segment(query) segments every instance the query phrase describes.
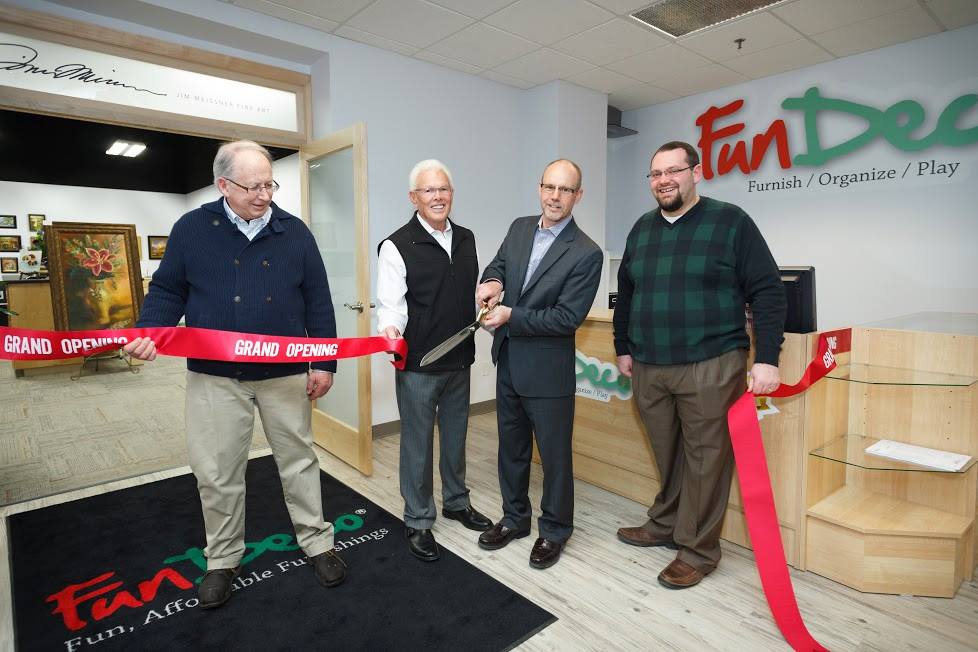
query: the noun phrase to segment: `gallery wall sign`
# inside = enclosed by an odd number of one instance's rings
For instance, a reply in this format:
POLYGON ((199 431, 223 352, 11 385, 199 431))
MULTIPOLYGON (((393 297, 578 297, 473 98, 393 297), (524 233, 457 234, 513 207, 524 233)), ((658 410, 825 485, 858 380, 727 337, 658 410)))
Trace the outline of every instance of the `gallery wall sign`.
POLYGON ((36 91, 127 106, 293 132, 298 131, 298 107, 296 93, 142 61, 11 34, 0 32, 0 86, 36 91))

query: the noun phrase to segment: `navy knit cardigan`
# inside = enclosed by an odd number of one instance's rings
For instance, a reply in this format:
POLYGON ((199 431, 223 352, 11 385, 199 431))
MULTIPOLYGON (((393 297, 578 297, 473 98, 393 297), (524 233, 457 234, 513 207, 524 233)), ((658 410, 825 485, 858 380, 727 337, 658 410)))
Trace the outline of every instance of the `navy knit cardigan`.
MULTIPOLYGON (((303 222, 272 203, 272 214, 268 225, 250 242, 228 218, 221 198, 183 215, 173 227, 159 268, 153 276, 138 322, 139 327, 175 326, 184 315, 187 326, 249 333, 336 338, 335 318, 324 263, 312 234, 303 222)), ((307 363, 235 363, 188 358, 187 366, 191 371, 246 380, 258 380, 302 373, 309 368, 307 363)), ((311 363, 314 369, 336 371, 336 361, 311 363)))

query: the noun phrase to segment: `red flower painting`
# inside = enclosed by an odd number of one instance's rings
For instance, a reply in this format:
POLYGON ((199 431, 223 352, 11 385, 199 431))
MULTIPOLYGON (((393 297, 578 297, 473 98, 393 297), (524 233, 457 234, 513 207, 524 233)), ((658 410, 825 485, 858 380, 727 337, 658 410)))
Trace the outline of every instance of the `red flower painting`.
POLYGON ((104 272, 113 272, 113 267, 112 260, 116 257, 106 249, 97 250, 92 248, 86 248, 85 250, 87 257, 79 263, 90 270, 93 276, 98 277, 104 272))

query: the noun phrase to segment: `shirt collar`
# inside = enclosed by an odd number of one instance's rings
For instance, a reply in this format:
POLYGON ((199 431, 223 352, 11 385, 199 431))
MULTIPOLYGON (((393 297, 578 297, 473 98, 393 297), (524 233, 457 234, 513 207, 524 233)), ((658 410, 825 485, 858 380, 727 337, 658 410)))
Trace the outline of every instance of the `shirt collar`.
POLYGON ((270 219, 272 212, 271 203, 264 215, 251 221, 245 220, 236 214, 229 205, 226 198, 223 198, 223 206, 227 216, 237 227, 242 224, 247 225, 249 229, 254 228, 259 224, 263 227, 267 225, 270 219))
POLYGON ((439 231, 431 226, 428 222, 423 219, 417 211, 415 213, 415 217, 429 234, 435 237, 436 233, 443 235, 448 235, 452 233, 452 225, 450 219, 446 219, 446 227, 444 231, 439 231))
POLYGON ((569 215, 565 218, 551 227, 542 227, 543 218, 542 215, 538 221, 538 230, 544 231, 548 231, 555 237, 559 236, 560 234, 573 218, 573 215, 569 215))

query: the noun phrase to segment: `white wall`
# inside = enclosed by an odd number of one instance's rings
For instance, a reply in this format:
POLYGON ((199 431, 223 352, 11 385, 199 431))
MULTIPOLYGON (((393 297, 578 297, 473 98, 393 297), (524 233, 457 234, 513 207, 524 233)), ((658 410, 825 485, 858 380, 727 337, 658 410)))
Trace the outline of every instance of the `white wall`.
MULTIPOLYGON (((796 166, 782 171, 772 151, 760 169, 747 177, 738 171, 700 183, 699 193, 741 205, 757 222, 780 265, 812 264, 817 270, 818 325, 821 329, 851 325, 919 311, 978 312, 978 221, 974 205, 974 190, 978 177, 978 143, 963 147, 936 146, 919 152, 903 152, 881 140, 816 168, 796 166), (838 174, 893 168, 899 178, 910 163, 908 176, 881 183, 853 184, 846 188, 818 185, 820 173, 838 174), (748 181, 771 181, 797 175, 805 185, 814 172, 812 187, 768 192, 748 192, 748 181), (934 160, 960 164, 952 178, 915 174, 917 162, 934 160)), ((942 109, 954 98, 978 91, 978 25, 716 91, 624 113, 623 124, 641 132, 609 146, 608 249, 622 251, 627 233, 638 216, 654 206, 645 178, 651 152, 664 142, 678 138, 696 145, 700 135, 694 119, 711 106, 722 106, 742 97, 746 105, 735 115, 718 122, 718 127, 744 121, 745 130, 724 143, 759 133, 778 117, 786 120, 793 157, 807 150, 801 113, 780 108, 783 98, 801 96, 809 87, 818 86, 823 96, 857 102, 883 110, 898 101, 911 98, 926 107, 926 122, 915 136, 930 134, 942 109)), ((839 143, 861 132, 865 122, 832 114, 819 115, 819 132, 825 148, 839 143)), ((959 129, 974 128, 978 121, 978 110, 972 108, 959 119, 959 129)))
POLYGON ((136 225, 142 251, 141 273, 148 277, 158 266, 158 261, 149 261, 146 235, 168 235, 173 223, 185 210, 185 195, 178 194, 94 188, 58 185, 0 181, 0 194, 4 199, 4 214, 12 213, 18 216, 18 231, 0 229, 0 235, 20 235, 25 249, 30 242, 27 220, 27 213, 44 213, 46 225, 55 221, 66 222, 86 222, 136 225))

